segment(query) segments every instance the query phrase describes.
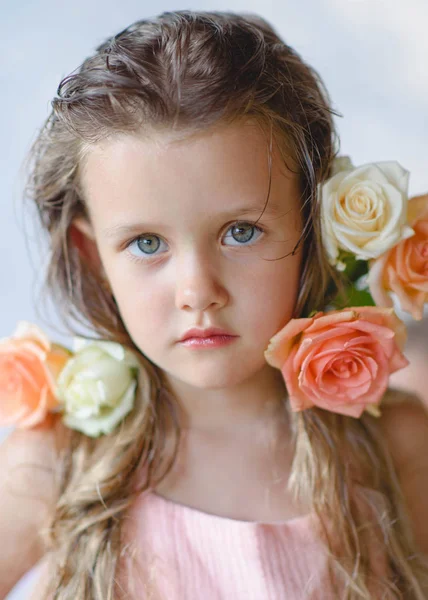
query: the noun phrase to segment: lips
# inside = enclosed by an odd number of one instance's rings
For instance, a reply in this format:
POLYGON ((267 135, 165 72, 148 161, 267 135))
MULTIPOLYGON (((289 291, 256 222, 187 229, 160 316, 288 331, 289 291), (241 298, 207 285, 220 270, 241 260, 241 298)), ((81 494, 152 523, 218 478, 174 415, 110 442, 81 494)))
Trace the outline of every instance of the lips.
POLYGON ((236 337, 235 335, 226 330, 219 328, 212 328, 202 329, 192 328, 187 331, 179 341, 183 341, 190 338, 207 338, 215 336, 225 336, 236 337))

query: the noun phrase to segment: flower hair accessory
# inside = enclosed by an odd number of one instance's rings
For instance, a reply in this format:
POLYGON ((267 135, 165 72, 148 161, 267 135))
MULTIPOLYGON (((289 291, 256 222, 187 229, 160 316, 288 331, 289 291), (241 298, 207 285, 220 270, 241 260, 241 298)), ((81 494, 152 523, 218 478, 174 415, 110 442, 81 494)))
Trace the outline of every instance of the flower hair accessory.
POLYGON ((271 339, 265 354, 267 362, 281 371, 289 393, 291 409, 296 412, 316 406, 333 412, 359 418, 364 411, 380 417, 379 405, 387 388, 389 375, 409 364, 402 353, 406 338, 405 324, 394 314, 391 294, 395 294, 402 309, 417 319, 423 318, 424 304, 428 302, 428 195, 408 198, 408 172, 396 162, 379 162, 356 167, 347 156, 335 158, 332 176, 318 188, 323 243, 329 260, 341 275, 343 289, 339 291, 335 288, 328 291, 325 303, 326 312, 314 312, 306 318, 293 319, 271 339))
POLYGON ((292 411, 299 411, 315 406, 338 413, 355 417, 360 417, 364 409, 379 417, 378 403, 387 388, 389 375, 409 364, 401 351, 407 338, 404 325, 394 314, 392 309, 379 309, 375 307, 361 307, 315 314, 312 318, 293 319, 272 339, 266 353, 266 358, 271 365, 280 369, 287 384, 292 411))
POLYGON ((11 337, 0 340, 0 426, 33 427, 45 421, 51 413, 60 413, 65 425, 92 437, 110 433, 133 408, 138 379, 139 365, 137 357, 129 350, 117 343, 85 339, 78 337, 73 339, 73 352, 58 344, 53 344, 38 326, 21 320, 11 337))

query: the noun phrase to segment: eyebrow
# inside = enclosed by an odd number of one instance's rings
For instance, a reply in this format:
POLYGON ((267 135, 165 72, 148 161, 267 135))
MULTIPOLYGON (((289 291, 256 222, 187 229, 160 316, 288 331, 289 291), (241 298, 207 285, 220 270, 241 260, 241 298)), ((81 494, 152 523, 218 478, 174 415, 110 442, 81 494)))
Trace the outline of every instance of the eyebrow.
MULTIPOLYGON (((118 224, 103 230, 103 235, 108 239, 114 239, 126 235, 131 235, 143 229, 149 230, 158 228, 158 226, 154 224, 147 224, 140 222, 141 223, 118 224)), ((216 215, 222 218, 228 218, 234 215, 247 215, 257 213, 261 215, 262 209, 260 206, 256 206, 250 207, 246 206, 242 207, 234 208, 228 211, 225 211, 216 215)), ((276 216, 283 215, 285 211, 276 204, 270 201, 263 212, 263 216, 266 215, 276 216)))

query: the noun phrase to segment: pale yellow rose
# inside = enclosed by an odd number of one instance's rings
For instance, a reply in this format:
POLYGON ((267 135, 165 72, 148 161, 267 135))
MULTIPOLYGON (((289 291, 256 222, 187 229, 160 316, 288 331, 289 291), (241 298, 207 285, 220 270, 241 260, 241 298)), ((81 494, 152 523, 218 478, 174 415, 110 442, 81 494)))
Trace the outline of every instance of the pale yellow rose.
POLYGON ((336 160, 336 166, 333 170, 334 175, 320 186, 321 221, 323 240, 330 262, 340 269, 345 266, 339 262, 339 250, 353 253, 358 259, 367 260, 380 256, 400 241, 413 235, 413 231, 407 224, 408 183, 409 172, 394 161, 368 164, 355 168, 346 156, 336 160))
POLYGON ((349 156, 339 156, 334 159, 332 166, 331 172, 331 176, 333 176, 340 172, 355 169, 355 167, 352 162, 349 156))
POLYGON ((137 379, 139 364, 135 355, 130 351, 119 344, 105 341, 94 341, 81 338, 74 338, 74 349, 75 355, 66 365, 59 375, 57 382, 57 395, 63 405, 64 412, 63 421, 69 427, 80 431, 92 437, 110 433, 117 425, 133 408, 137 383, 137 379))

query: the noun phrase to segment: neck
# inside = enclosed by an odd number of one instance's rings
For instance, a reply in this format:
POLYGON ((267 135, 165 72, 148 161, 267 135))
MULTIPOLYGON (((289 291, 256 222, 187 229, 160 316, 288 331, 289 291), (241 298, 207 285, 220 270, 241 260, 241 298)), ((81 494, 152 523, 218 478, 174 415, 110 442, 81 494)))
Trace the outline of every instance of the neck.
POLYGON ((172 393, 177 404, 181 429, 186 430, 195 430, 207 432, 215 432, 236 435, 240 433, 250 433, 259 429, 261 425, 273 422, 284 412, 284 403, 286 392, 283 380, 279 371, 267 365, 250 379, 230 387, 224 388, 196 388, 180 380, 167 377, 166 382, 167 387, 172 393))

